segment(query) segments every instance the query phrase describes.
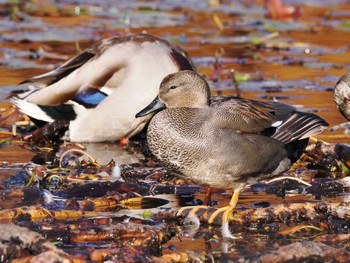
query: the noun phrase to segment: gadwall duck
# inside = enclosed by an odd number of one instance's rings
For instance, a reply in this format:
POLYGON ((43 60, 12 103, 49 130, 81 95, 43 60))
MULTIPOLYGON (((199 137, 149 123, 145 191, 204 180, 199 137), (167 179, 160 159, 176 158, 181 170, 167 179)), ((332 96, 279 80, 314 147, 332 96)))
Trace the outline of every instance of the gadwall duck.
MULTIPOLYGON (((341 77, 335 85, 333 95, 334 101, 340 113, 349 121, 350 121, 350 73, 347 73, 341 77)), ((350 133, 350 124, 348 123, 343 123, 341 124, 336 126, 332 128, 332 130, 336 130, 338 128, 345 128, 345 133, 350 133)))
POLYGON ((158 93, 160 83, 166 75, 181 70, 194 70, 193 64, 183 51, 164 40, 148 34, 132 34, 132 35, 112 37, 101 41, 66 62, 58 68, 50 72, 25 80, 20 84, 31 84, 35 89, 22 96, 22 100, 14 99, 14 104, 24 113, 37 120, 51 123, 56 120, 65 120, 69 122, 69 128, 63 139, 78 142, 89 142, 112 141, 118 140, 124 137, 129 137, 139 132, 149 120, 150 116, 139 119, 135 119, 135 114, 150 103, 158 93))
POLYGON ((136 115, 141 117, 159 110, 151 119, 147 132, 147 140, 151 153, 167 166, 180 173, 187 179, 197 184, 209 187, 220 188, 233 188, 234 192, 229 206, 218 210, 210 219, 210 224, 218 213, 225 211, 223 218, 227 224, 229 214, 235 206, 238 200, 239 192, 245 185, 254 183, 260 180, 275 177, 289 169, 293 162, 297 160, 306 147, 309 137, 320 133, 329 124, 315 114, 296 111, 294 107, 283 103, 275 102, 263 102, 233 97, 211 97, 209 87, 204 78, 192 71, 182 71, 168 75, 161 83, 158 97, 147 107, 136 115))

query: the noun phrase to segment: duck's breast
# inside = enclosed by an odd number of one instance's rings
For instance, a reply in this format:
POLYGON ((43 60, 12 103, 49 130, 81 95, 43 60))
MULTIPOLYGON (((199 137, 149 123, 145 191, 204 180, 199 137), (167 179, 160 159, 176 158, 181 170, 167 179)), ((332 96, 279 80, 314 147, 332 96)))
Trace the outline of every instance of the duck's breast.
POLYGON ((191 170, 205 155, 204 151, 206 147, 206 143, 200 132, 204 119, 196 115, 196 110, 176 109, 166 109, 156 114, 152 119, 148 127, 147 136, 148 143, 151 151, 156 157, 167 165, 179 171, 191 170))

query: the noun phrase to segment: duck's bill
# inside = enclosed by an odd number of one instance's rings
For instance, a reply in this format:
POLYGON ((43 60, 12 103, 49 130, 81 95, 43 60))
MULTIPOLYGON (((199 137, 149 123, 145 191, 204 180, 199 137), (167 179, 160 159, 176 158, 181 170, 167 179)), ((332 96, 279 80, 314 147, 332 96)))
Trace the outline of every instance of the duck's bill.
POLYGON ((143 117, 147 115, 161 110, 165 108, 165 104, 160 101, 158 95, 149 105, 135 115, 136 118, 141 117, 143 117))

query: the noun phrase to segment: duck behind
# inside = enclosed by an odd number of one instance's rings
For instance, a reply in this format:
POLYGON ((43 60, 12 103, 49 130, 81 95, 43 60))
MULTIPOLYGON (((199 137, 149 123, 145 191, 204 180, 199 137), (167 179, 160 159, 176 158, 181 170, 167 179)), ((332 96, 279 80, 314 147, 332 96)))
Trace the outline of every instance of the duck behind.
POLYGON ((194 70, 193 64, 183 51, 164 40, 148 34, 136 34, 126 36, 114 37, 103 40, 74 57, 55 70, 24 81, 20 84, 29 84, 35 87, 34 91, 29 92, 22 96, 23 100, 13 99, 14 104, 24 113, 37 120, 47 122, 53 122, 57 120, 69 120, 69 129, 65 136, 66 140, 81 142, 115 141, 125 137, 129 137, 139 132, 148 121, 150 117, 136 119, 135 114, 147 105, 157 94, 161 80, 168 74, 185 69, 194 70))

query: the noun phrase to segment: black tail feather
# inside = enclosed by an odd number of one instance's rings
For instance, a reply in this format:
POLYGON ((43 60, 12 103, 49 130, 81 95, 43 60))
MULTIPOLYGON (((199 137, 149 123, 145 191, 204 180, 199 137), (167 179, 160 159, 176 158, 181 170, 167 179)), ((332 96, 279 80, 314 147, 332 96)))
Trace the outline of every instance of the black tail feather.
POLYGON ((271 137, 282 142, 282 143, 287 144, 291 142, 296 140, 300 140, 306 138, 319 134, 328 124, 325 120, 314 114, 310 113, 299 112, 295 111, 296 112, 289 113, 285 119, 283 120, 281 125, 276 128, 275 133, 271 137))
POLYGON ((56 120, 75 120, 77 115, 74 109, 74 106, 69 104, 64 104, 62 105, 53 106, 47 105, 38 105, 45 113, 53 119, 56 120))

